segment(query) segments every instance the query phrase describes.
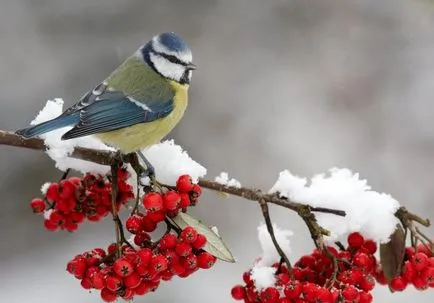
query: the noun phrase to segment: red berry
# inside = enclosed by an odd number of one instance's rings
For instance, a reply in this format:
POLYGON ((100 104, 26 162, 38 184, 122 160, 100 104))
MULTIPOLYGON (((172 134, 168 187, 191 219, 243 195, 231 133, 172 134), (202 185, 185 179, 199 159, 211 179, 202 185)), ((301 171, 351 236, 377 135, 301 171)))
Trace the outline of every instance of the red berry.
POLYGON ((353 258, 353 264, 357 267, 363 268, 367 268, 369 264, 369 256, 364 253, 356 253, 353 258))
POLYGON ((408 283, 407 282, 403 277, 399 276, 397 276, 392 279, 390 283, 390 286, 393 291, 396 291, 400 292, 406 289, 408 283))
POLYGON ((141 282, 141 278, 139 274, 136 272, 131 273, 131 274, 124 278, 124 283, 125 287, 130 288, 135 288, 139 286, 141 282))
POLYGON ((43 200, 39 198, 36 198, 31 201, 30 205, 34 213, 41 213, 45 210, 46 206, 44 201, 43 200))
POLYGON ((189 175, 181 175, 178 179, 176 185, 177 189, 181 192, 187 193, 191 191, 193 186, 191 178, 189 175))
POLYGON ((146 218, 156 223, 163 221, 164 221, 166 215, 165 211, 161 210, 159 211, 147 213, 146 218))
POLYGON ((356 232, 352 233, 348 236, 348 243, 351 248, 356 249, 360 248, 364 243, 365 242, 363 237, 360 233, 356 232))
POLYGON ((354 301, 357 302, 359 295, 357 288, 352 285, 346 286, 344 290, 343 288, 342 294, 343 298, 347 301, 352 302, 354 301))
POLYGON ((122 293, 122 296, 123 300, 128 301, 132 300, 134 295, 134 290, 130 288, 126 288, 122 293))
POLYGON ((412 265, 413 264, 409 261, 406 261, 404 264, 402 272, 402 277, 408 282, 412 281, 414 277, 416 274, 416 272, 412 265))
POLYGON ((433 267, 434 267, 434 257, 429 257, 428 260, 428 266, 433 267))
POLYGON ((317 291, 317 298, 315 299, 315 303, 333 303, 332 299, 332 295, 328 289, 323 287, 319 287, 317 291))
POLYGON ((132 216, 131 216, 127 219, 125 224, 126 228, 130 233, 135 234, 139 231, 141 230, 141 224, 142 222, 141 217, 139 217, 134 215, 132 216))
POLYGON ((71 212, 69 215, 69 220, 72 220, 70 221, 78 224, 83 222, 85 218, 85 214, 81 212, 71 212))
POLYGON ((287 285, 290 281, 290 276, 288 274, 284 273, 278 273, 280 274, 276 274, 276 285, 283 286, 287 285))
POLYGON ((284 289, 284 295, 290 299, 294 299, 299 298, 302 292, 302 286, 300 282, 296 281, 291 281, 284 289))
POLYGON ((377 268, 375 272, 375 277, 377 281, 380 285, 387 285, 388 283, 381 266, 377 266, 377 268))
POLYGON ((166 192, 163 199, 164 203, 164 208, 168 210, 176 210, 179 206, 181 201, 181 197, 180 196, 177 192, 173 191, 169 191, 167 192, 166 192))
POLYGON ((155 212, 159 211, 163 209, 163 199, 161 195, 157 193, 152 192, 147 194, 146 194, 143 199, 143 203, 145 208, 150 212, 155 212))
POLYGON ((113 292, 106 288, 103 288, 101 292, 101 297, 104 302, 114 302, 117 298, 117 294, 113 292))
POLYGON ((424 253, 427 257, 431 257, 433 256, 432 252, 432 248, 430 248, 429 244, 425 244, 422 243, 418 244, 417 248, 417 252, 419 252, 424 253))
POLYGON ((104 276, 100 271, 93 276, 91 280, 92 280, 92 284, 93 288, 98 289, 103 289, 105 286, 105 280, 104 276))
POLYGON ((76 187, 77 186, 68 180, 62 180, 60 183, 60 188, 59 190, 60 194, 60 198, 66 199, 67 198, 75 196, 76 187))
POLYGON ((185 257, 192 253, 192 247, 191 245, 187 243, 182 241, 177 244, 175 248, 175 252, 180 256, 185 257))
POLYGON ((274 287, 267 287, 266 289, 261 292, 260 297, 262 302, 265 303, 275 303, 279 297, 279 291, 274 287))
POLYGON ((59 227, 59 225, 54 222, 50 220, 44 220, 44 226, 47 230, 52 231, 56 231, 59 227))
POLYGON ((359 295, 359 299, 358 303, 370 303, 374 300, 373 299, 372 295, 368 292, 361 292, 359 295))
POLYGON ((420 271, 424 269, 428 264, 428 258, 426 254, 421 252, 417 252, 410 260, 413 267, 416 271, 420 271))
POLYGON ((181 200, 179 206, 181 208, 188 208, 186 207, 190 206, 190 195, 187 193, 180 193, 180 196, 181 200))
POLYGON ((166 270, 168 266, 168 262, 165 256, 161 255, 156 255, 152 257, 151 262, 151 268, 158 272, 158 273, 166 270))
POLYGON ((410 260, 416 252, 414 248, 412 247, 406 247, 405 250, 405 258, 406 260, 410 260))
POLYGON ((114 272, 121 277, 126 277, 130 275, 134 271, 133 268, 132 264, 127 260, 125 258, 121 258, 119 259, 118 259, 114 262, 113 267, 114 272))
POLYGON ((192 254, 191 254, 184 258, 183 259, 181 263, 185 269, 186 268, 188 270, 193 270, 197 268, 197 259, 196 255, 192 254))
POLYGON ((88 290, 92 288, 93 288, 93 286, 90 278, 83 278, 85 279, 81 280, 81 285, 84 289, 88 290))
POLYGON ((427 281, 428 285, 432 287, 434 284, 434 267, 426 267, 420 274, 420 276, 422 279, 427 281))
POLYGON ((142 281, 139 286, 134 289, 135 294, 138 295, 144 295, 150 291, 150 287, 148 283, 144 281, 142 281))
POLYGON ((48 201, 53 202, 57 201, 59 198, 59 185, 56 183, 52 183, 48 188, 46 193, 46 197, 48 201))
POLYGON ((377 243, 375 241, 371 240, 366 240, 362 246, 369 254, 374 254, 377 250, 377 243))
POLYGON ((416 289, 420 290, 424 290, 428 288, 428 281, 424 278, 426 277, 419 276, 415 276, 411 282, 416 289))
POLYGON ((122 281, 119 277, 115 276, 108 276, 106 279, 106 287, 111 291, 115 292, 121 288, 122 286, 122 281))
POLYGON ((107 248, 107 253, 110 254, 114 254, 116 252, 117 248, 117 247, 116 243, 111 243, 107 248))
POLYGON ((305 267, 312 268, 313 268, 316 262, 316 258, 310 255, 305 255, 300 258, 300 259, 297 263, 298 267, 303 268, 307 268, 305 267))
POLYGON ((156 229, 157 225, 158 224, 154 221, 148 218, 148 216, 146 216, 142 218, 141 228, 146 232, 152 232, 156 229))
POLYGON ((318 285, 313 283, 307 282, 306 282, 302 284, 302 292, 305 300, 313 302, 317 296, 317 291, 319 287, 318 285))
POLYGON ((375 282, 374 278, 370 275, 363 274, 362 277, 358 282, 358 287, 364 291, 371 291, 375 286, 375 282))
POLYGON ((184 228, 181 233, 180 235, 183 240, 187 243, 191 244, 197 240, 198 234, 196 230, 193 227, 189 226, 185 228, 184 228))
POLYGON ((85 273, 87 268, 87 264, 85 259, 83 258, 78 258, 80 259, 75 259, 71 261, 67 264, 67 271, 72 274, 78 278, 82 277, 85 273))
POLYGON ((196 239, 192 244, 193 248, 197 249, 201 249, 206 245, 207 241, 206 237, 202 234, 197 234, 197 238, 196 239))
POLYGON ((236 300, 243 300, 245 297, 246 296, 245 289, 242 285, 237 285, 232 288, 231 293, 232 298, 236 300))
POLYGON ((159 246, 162 249, 174 249, 178 242, 178 237, 175 235, 170 233, 165 235, 160 239, 159 246))
POLYGON ((197 263, 198 267, 204 269, 208 269, 212 267, 215 263, 216 261, 216 257, 212 255, 207 252, 201 252, 197 257, 197 263))

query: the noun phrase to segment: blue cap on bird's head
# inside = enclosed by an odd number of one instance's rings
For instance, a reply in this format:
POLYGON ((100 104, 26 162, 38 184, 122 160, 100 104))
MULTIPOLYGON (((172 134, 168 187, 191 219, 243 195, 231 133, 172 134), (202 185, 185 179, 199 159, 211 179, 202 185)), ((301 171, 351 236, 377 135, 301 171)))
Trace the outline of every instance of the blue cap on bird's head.
POLYGON ((191 50, 185 41, 179 36, 172 32, 168 33, 163 33, 154 37, 146 44, 140 48, 140 54, 144 61, 155 71, 162 76, 169 79, 174 80, 182 84, 190 84, 192 71, 197 67, 192 62, 192 54, 191 50))

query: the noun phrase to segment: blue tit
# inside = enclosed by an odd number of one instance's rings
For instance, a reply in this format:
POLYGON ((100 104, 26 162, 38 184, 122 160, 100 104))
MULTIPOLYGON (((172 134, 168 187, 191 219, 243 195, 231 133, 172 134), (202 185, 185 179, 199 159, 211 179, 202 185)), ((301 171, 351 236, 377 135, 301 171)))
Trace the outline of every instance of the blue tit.
POLYGON ((192 54, 191 50, 184 40, 175 33, 164 33, 154 37, 146 44, 140 47, 133 55, 128 58, 105 80, 95 88, 83 96, 79 101, 55 119, 19 130, 15 133, 27 138, 40 135, 50 131, 68 126, 74 126, 62 136, 62 140, 66 140, 89 135, 94 135, 107 145, 115 147, 122 153, 128 153, 135 152, 159 142, 164 137, 174 128, 183 116, 188 103, 188 89, 195 66, 192 62, 192 54))

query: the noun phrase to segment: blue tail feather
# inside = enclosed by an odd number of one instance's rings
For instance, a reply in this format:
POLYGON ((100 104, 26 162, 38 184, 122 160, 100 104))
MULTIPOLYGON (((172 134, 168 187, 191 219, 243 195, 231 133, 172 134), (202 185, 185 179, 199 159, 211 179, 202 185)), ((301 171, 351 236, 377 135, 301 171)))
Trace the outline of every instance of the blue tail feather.
POLYGON ((60 116, 52 120, 47 121, 37 125, 32 126, 22 129, 16 131, 15 133, 24 137, 28 138, 40 135, 51 131, 57 129, 67 126, 75 124, 79 122, 79 115, 69 115, 67 116, 60 116))

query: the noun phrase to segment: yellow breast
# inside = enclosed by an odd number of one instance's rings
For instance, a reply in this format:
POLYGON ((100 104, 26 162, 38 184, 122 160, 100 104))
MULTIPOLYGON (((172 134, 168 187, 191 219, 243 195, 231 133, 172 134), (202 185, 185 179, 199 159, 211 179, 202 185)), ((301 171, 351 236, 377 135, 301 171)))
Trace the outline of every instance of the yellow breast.
POLYGON ((174 107, 172 112, 165 117, 151 122, 137 124, 129 127, 105 133, 95 135, 106 144, 116 147, 124 153, 134 152, 160 142, 164 137, 170 133, 172 129, 176 126, 183 116, 188 103, 188 85, 182 85, 171 80, 171 85, 173 88, 175 93, 174 98, 174 107))

